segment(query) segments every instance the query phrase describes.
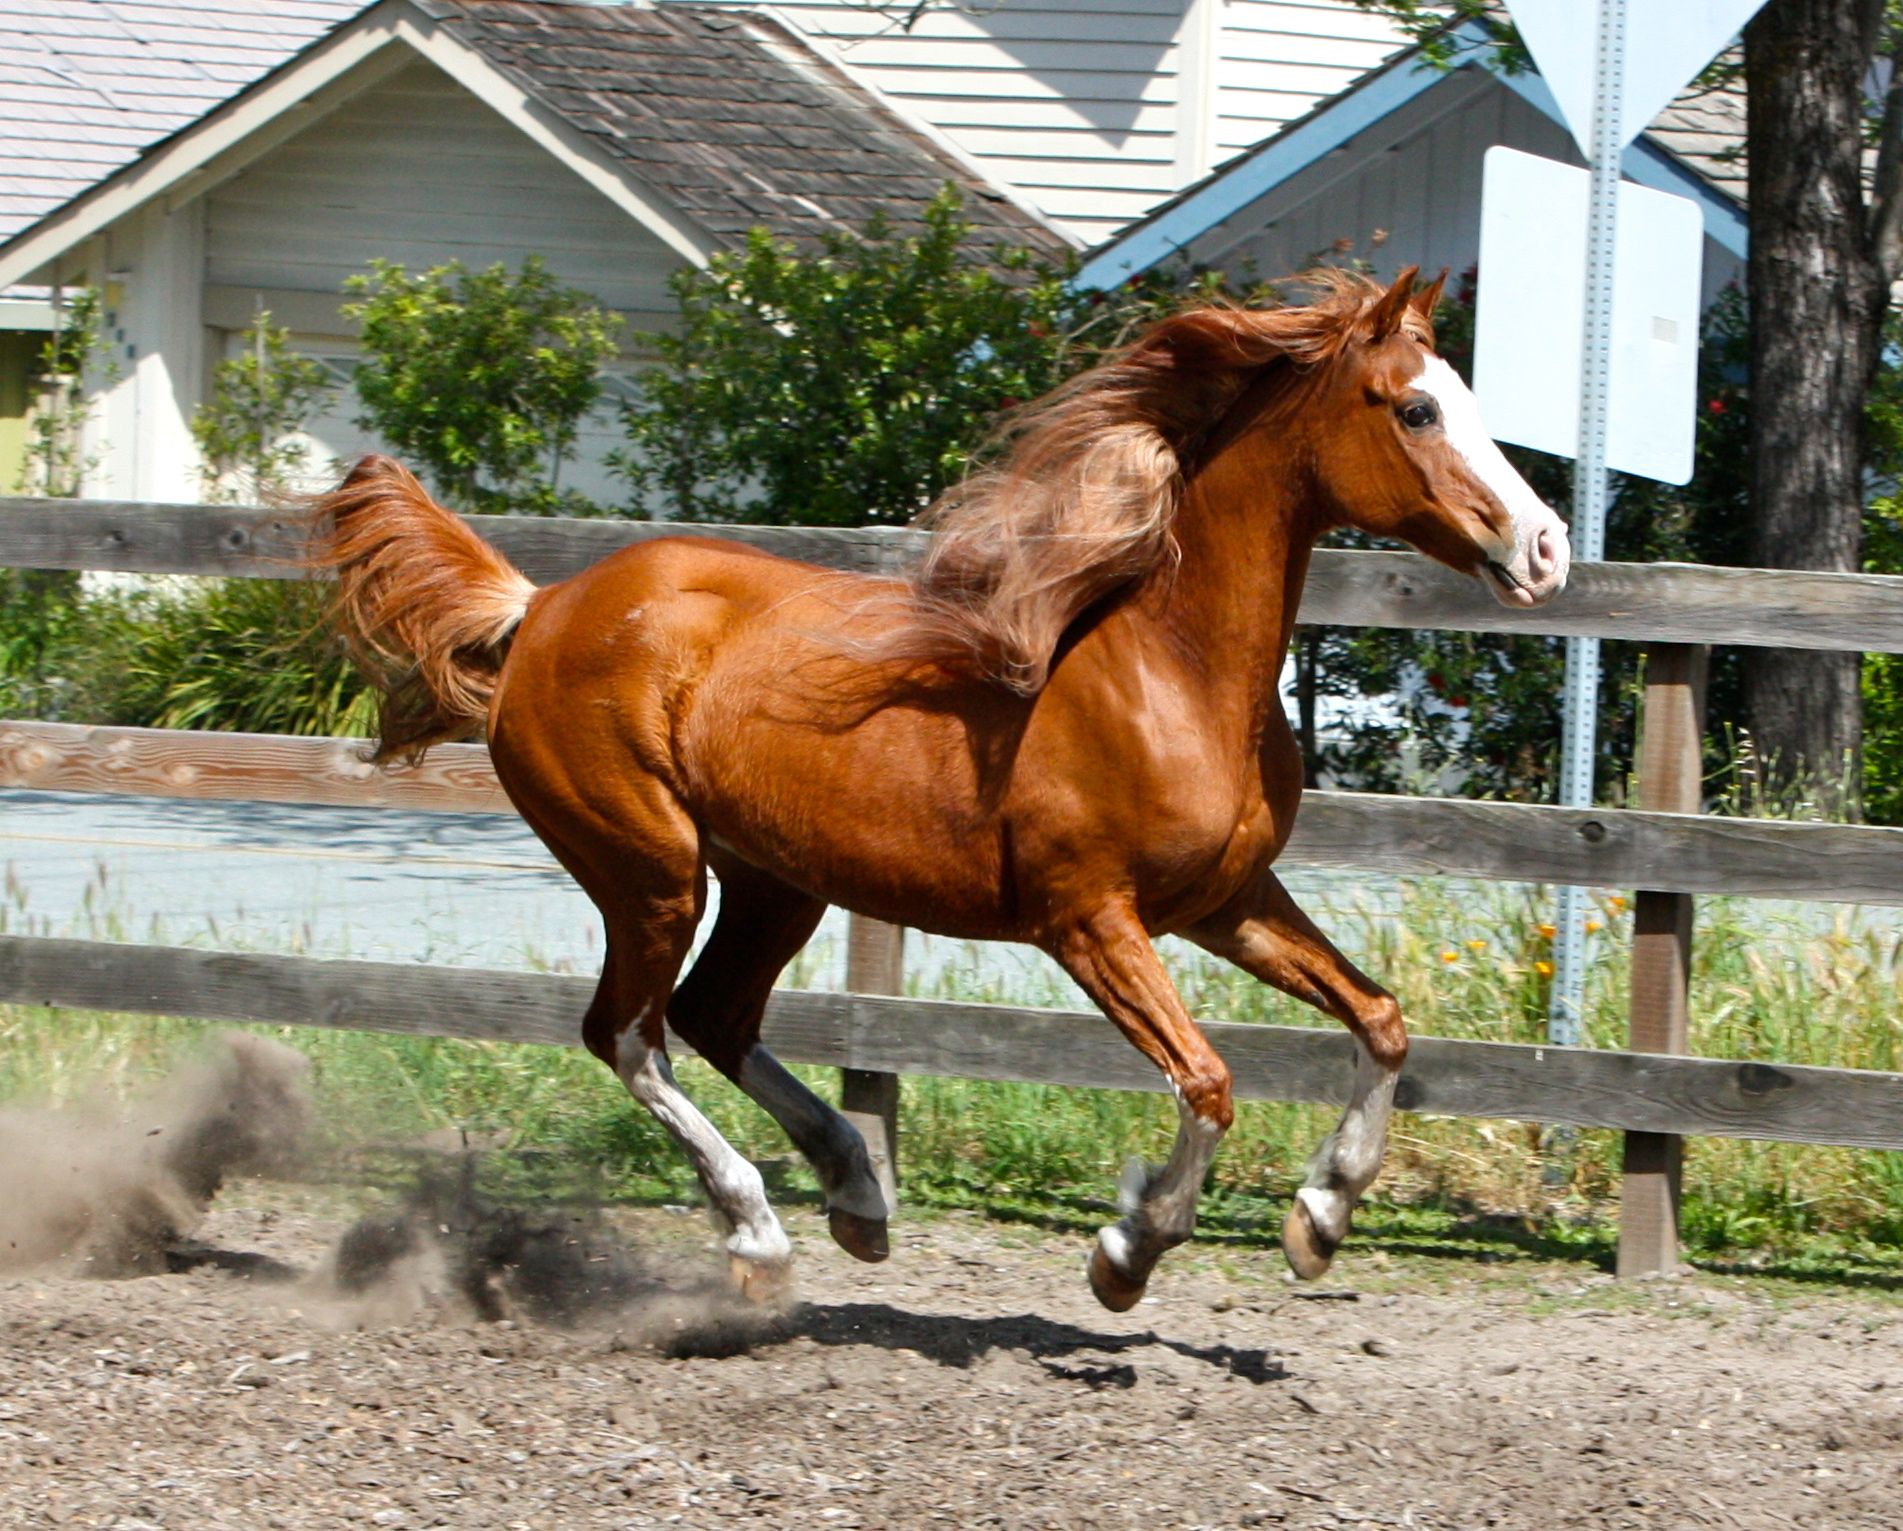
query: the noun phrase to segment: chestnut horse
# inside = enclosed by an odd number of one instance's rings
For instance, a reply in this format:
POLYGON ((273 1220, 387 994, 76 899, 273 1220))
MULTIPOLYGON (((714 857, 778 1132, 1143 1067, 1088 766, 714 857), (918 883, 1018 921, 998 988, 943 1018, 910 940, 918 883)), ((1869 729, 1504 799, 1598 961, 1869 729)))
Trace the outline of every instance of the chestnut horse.
POLYGON ((1543 603, 1565 584, 1567 533, 1484 433, 1471 395, 1435 350, 1429 321, 1440 283, 1416 292, 1412 269, 1391 287, 1326 272, 1307 306, 1184 311, 1021 414, 999 466, 973 476, 933 508, 934 547, 907 580, 844 575, 693 535, 638 543, 557 584, 538 589, 388 459, 367 458, 318 507, 319 559, 339 577, 338 613, 383 696, 380 759, 485 728, 499 778, 517 809, 597 904, 606 925, 606 962, 582 1036, 688 1153, 724 1226, 739 1282, 777 1285, 790 1250, 758 1176, 684 1095, 667 1065, 664 1022, 775 1118, 818 1171, 836 1240, 862 1260, 885 1258, 887 1208, 859 1134, 758 1044, 769 989, 831 904, 933 933, 1034 944, 1052 956, 1170 1081, 1181 1126, 1166 1164, 1125 1176, 1122 1218, 1100 1232, 1087 1270, 1096 1297, 1118 1311, 1136 1302, 1162 1252, 1190 1237, 1205 1170, 1233 1116, 1229 1071, 1186 1011, 1151 943, 1173 931, 1346 1024, 1359 1046, 1351 1103, 1313 1161, 1283 1230, 1286 1255, 1302 1277, 1325 1270, 1380 1162, 1407 1035, 1395 1000, 1345 959, 1296 906, 1271 869, 1301 800, 1302 766, 1277 690, 1312 546, 1341 525, 1409 543, 1520 607, 1543 603), (715 928, 693 971, 676 987, 713 870, 721 889, 715 928))

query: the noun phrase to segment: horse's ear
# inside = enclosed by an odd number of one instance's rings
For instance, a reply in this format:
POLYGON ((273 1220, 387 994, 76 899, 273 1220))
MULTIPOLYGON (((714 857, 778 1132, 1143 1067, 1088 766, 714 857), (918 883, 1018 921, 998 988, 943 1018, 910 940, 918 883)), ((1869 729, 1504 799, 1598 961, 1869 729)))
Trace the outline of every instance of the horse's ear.
POLYGON ((1410 306, 1414 312, 1431 324, 1448 275, 1448 268, 1444 267, 1432 283, 1415 291, 1410 300, 1410 306))
POLYGON ((1418 270, 1418 266, 1408 266, 1400 272, 1394 283, 1376 303, 1370 315, 1371 338, 1376 341, 1385 340, 1400 328, 1410 303, 1418 270))

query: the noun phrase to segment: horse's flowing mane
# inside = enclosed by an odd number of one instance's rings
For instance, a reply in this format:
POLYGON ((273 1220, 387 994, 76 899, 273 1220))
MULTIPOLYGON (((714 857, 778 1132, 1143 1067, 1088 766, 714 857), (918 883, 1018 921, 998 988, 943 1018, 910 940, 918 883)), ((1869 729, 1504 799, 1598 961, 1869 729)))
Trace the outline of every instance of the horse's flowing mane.
POLYGON ((908 619, 872 643, 869 658, 933 661, 990 678, 1028 696, 1042 689, 1064 631, 1090 606, 1171 562, 1177 554, 1172 532, 1187 458, 1265 366, 1286 361, 1296 376, 1338 357, 1353 339, 1369 336, 1384 288, 1359 274, 1324 268, 1300 279, 1316 296, 1307 304, 1266 310, 1206 305, 1162 319, 1123 349, 1020 412, 1002 434, 1006 455, 944 493, 921 519, 934 533, 929 552, 908 580, 908 619))

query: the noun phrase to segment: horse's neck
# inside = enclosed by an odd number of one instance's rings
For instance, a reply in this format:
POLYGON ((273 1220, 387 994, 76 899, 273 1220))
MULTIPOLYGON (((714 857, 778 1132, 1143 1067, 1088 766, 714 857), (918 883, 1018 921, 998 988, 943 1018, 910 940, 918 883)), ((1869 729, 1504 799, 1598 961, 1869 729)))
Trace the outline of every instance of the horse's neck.
POLYGON ((1174 528, 1182 556, 1177 567, 1159 582, 1156 618, 1169 629, 1173 647, 1195 663, 1212 702, 1242 711, 1257 738, 1269 719, 1282 716, 1278 687, 1313 546, 1322 529, 1321 519, 1305 502, 1305 487, 1292 465, 1291 443, 1256 430, 1207 459, 1185 485, 1174 528))

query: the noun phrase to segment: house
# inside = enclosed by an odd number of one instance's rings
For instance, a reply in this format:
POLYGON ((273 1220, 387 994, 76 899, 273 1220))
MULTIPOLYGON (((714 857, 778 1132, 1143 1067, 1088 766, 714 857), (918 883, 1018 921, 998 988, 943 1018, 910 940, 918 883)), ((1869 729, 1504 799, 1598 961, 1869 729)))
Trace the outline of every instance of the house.
POLYGON ((1343 0, 1016 0, 970 5, 897 0, 789 0, 774 12, 834 49, 842 61, 896 103, 940 129, 1000 183, 1014 187, 1084 246, 1096 245, 1215 168, 1347 88, 1403 46, 1394 25, 1343 0))
MULTIPOLYGON (((379 255, 419 268, 457 257, 473 267, 541 252, 554 272, 650 331, 670 322, 667 276, 761 224, 795 241, 883 210, 900 224, 944 180, 961 186, 985 236, 1063 254, 1083 244, 1081 280, 1102 287, 1172 261, 1278 276, 1346 246, 1388 271, 1405 263, 1466 269, 1477 250, 1481 154, 1497 142, 1577 163, 1552 98, 1536 75, 1498 76, 1473 36, 1457 68, 1433 70, 1348 0, 1011 0, 997 7, 920 6, 901 0, 802 0, 767 14, 731 2, 579 5, 515 0, 335 0, 343 19, 270 71, 0 242, 0 292, 19 282, 104 285, 123 377, 103 394, 95 429, 102 460, 88 491, 132 498, 192 499, 200 492, 187 422, 210 372, 263 305, 305 350, 348 372, 356 339, 338 310, 342 280, 379 255)), ((1735 275, 1744 254, 1740 102, 1723 93, 1677 101, 1626 154, 1629 177, 1695 198, 1706 219, 1708 291, 1735 275)), ((342 403, 313 430, 326 455, 348 456, 368 444, 342 403)), ((606 426, 585 441, 573 488, 616 499, 595 461, 613 439, 606 426)), ((311 13, 333 0, 293 0, 311 13)))
MULTIPOLYGON (((993 183, 941 134, 900 111, 796 32, 767 16, 715 8, 519 4, 498 0, 382 0, 331 30, 271 72, 0 245, 0 284, 103 285, 121 377, 104 391, 94 427, 102 462, 90 492, 149 499, 196 498, 196 458, 187 423, 212 363, 227 352, 261 305, 295 333, 302 349, 347 363, 355 341, 339 310, 342 281, 377 255, 417 269, 455 258, 475 268, 539 251, 558 280, 587 290, 641 331, 669 322, 668 275, 761 227, 805 243, 824 230, 860 228, 876 210, 903 229, 945 182, 964 189, 976 236, 1063 255, 1074 247, 1023 200, 993 183)), ((320 444, 343 456, 366 444, 340 412, 314 429, 320 444)), ((583 491, 611 495, 598 470, 575 481, 583 491)))
MULTIPOLYGON (((242 0, 209 0, 158 7, 135 0, 9 0, 0 12, 0 238, 5 241, 136 157, 145 148, 193 121, 362 6, 362 0, 277 0, 265 7, 242 0)), ((0 488, 9 489, 23 450, 27 374, 54 322, 50 295, 43 288, 0 285, 0 488)))
MULTIPOLYGON (((1478 252, 1483 155, 1499 144, 1578 166, 1583 163, 1553 95, 1538 75, 1496 72, 1484 36, 1464 30, 1451 69, 1429 68, 1415 52, 1402 53, 1121 229, 1090 252, 1078 277, 1083 286, 1104 288, 1170 261, 1272 277, 1302 269, 1330 252, 1355 252, 1384 275, 1412 263, 1427 271, 1473 267, 1478 252)), ((1742 274, 1748 235, 1741 154, 1745 128, 1742 87, 1687 88, 1626 151, 1621 169, 1628 180, 1694 200, 1705 222, 1705 302, 1742 274)))

